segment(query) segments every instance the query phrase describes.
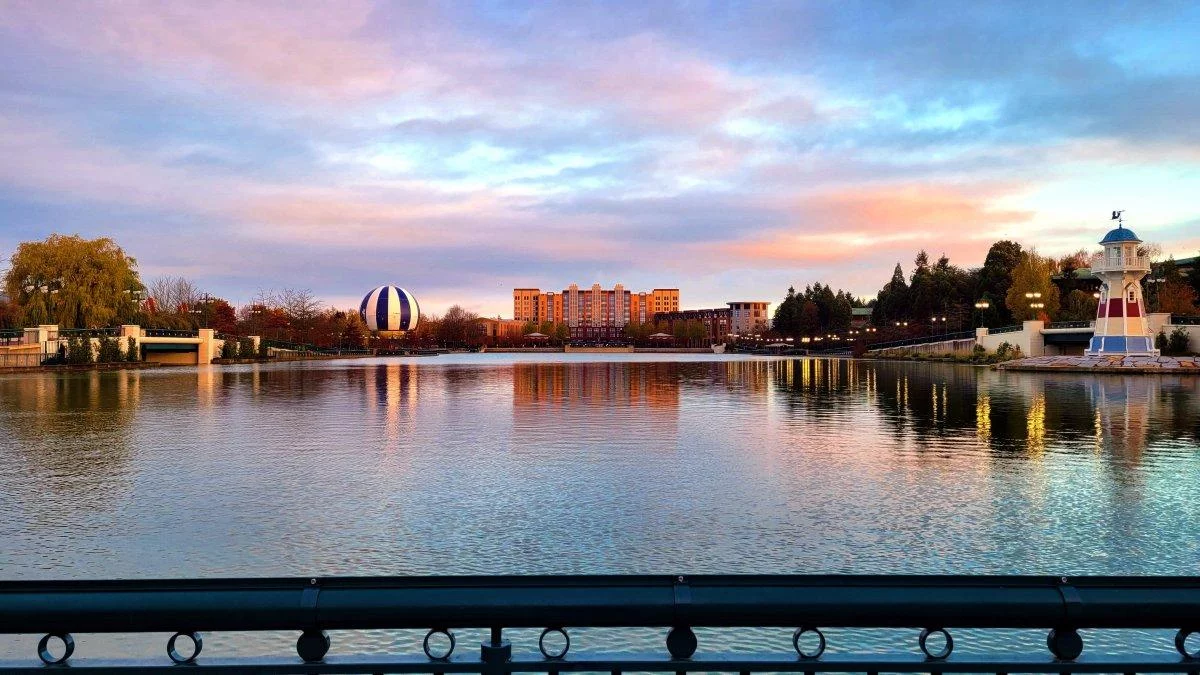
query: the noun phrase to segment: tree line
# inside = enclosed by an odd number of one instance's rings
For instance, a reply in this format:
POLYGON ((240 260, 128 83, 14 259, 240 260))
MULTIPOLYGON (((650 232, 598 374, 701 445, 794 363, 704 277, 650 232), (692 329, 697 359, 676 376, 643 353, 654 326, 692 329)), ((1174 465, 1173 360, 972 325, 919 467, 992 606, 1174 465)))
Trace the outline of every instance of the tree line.
MULTIPOLYGON (((871 323, 886 334, 917 334, 933 330, 963 330, 978 326, 996 327, 1033 319, 1048 321, 1088 321, 1096 317, 1095 281, 1085 279, 1079 272, 1089 267, 1092 255, 1085 249, 1056 258, 1042 255, 1015 242, 1004 240, 992 243, 981 266, 973 268, 956 267, 945 254, 932 263, 926 250, 918 251, 909 275, 898 262, 889 280, 869 302, 817 282, 799 293, 792 286, 774 312, 773 330, 780 335, 796 337, 847 333, 854 308, 871 307, 871 323)), ((1184 275, 1171 257, 1160 261, 1161 250, 1156 244, 1143 244, 1141 252, 1154 260, 1144 284, 1147 311, 1194 315, 1200 295, 1200 272, 1184 275)))

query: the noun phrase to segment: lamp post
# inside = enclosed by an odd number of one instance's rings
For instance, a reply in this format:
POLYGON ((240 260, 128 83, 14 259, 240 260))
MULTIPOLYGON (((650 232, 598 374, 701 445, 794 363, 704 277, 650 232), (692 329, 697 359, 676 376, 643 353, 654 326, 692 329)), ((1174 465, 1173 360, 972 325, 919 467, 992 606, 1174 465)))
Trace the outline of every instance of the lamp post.
POLYGON ((978 319, 978 325, 982 326, 984 322, 984 314, 990 307, 990 302, 986 299, 982 299, 974 303, 975 313, 978 319))

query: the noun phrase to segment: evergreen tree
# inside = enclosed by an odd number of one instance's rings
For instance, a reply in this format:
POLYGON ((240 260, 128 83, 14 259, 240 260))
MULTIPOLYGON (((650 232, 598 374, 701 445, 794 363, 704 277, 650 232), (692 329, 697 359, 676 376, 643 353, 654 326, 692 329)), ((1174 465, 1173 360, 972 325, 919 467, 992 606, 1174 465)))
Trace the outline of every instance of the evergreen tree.
POLYGON ((985 325, 993 326, 1012 323, 1013 318, 1005 303, 1012 280, 1012 273, 1021 260, 1022 247, 1013 241, 1003 240, 994 243, 989 250, 979 274, 978 299, 988 299, 991 307, 985 314, 985 325))

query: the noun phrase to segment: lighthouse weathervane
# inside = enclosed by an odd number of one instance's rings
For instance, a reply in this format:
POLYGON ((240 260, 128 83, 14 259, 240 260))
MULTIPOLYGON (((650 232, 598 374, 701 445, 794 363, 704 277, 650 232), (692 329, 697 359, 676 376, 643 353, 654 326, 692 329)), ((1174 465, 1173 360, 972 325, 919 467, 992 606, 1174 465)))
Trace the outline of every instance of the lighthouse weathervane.
POLYGON ((1089 356, 1158 356, 1159 351, 1153 347, 1147 328, 1141 282, 1150 269, 1148 257, 1138 249, 1142 242, 1132 230, 1123 227, 1123 210, 1114 210, 1111 219, 1118 222, 1117 228, 1110 230, 1099 243, 1104 247, 1104 251, 1092 259, 1091 272, 1102 281, 1094 334, 1085 353, 1089 356))

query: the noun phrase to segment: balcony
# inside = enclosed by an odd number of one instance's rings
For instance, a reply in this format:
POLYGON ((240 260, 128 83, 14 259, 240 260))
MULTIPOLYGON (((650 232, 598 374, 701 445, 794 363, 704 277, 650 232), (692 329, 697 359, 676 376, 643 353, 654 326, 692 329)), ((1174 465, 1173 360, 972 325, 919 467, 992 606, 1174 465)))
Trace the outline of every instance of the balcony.
POLYGON ((44 635, 26 658, 0 660, 0 673, 47 673, 46 666, 70 666, 71 672, 126 673, 234 672, 241 673, 477 673, 484 675, 581 672, 722 673, 913 672, 936 673, 1196 673, 1200 669, 1200 577, 921 576, 654 576, 574 576, 238 579, 139 581, 0 581, 0 633, 44 635), (297 636, 294 654, 246 657, 204 652, 201 631, 293 631, 297 636), (75 633, 112 633, 173 634, 155 659, 76 657, 75 633), (427 630, 421 652, 381 649, 369 654, 347 653, 327 631, 427 630), (631 647, 648 627, 662 630, 661 643, 636 649, 589 650, 589 632, 569 636, 573 627, 629 629, 631 647), (900 632, 893 648, 862 644, 860 634, 839 628, 878 628, 900 632), (758 644, 733 646, 721 628, 764 627, 758 644), (1135 649, 1120 647, 1122 630, 1170 629, 1140 636, 1161 645, 1135 649), (483 643, 456 651, 455 629, 483 629, 483 643), (1045 630, 1045 649, 1013 636, 1012 628, 1045 630), (1087 645, 1080 629, 1116 629, 1087 633, 1087 645))
POLYGON ((1120 271, 1145 272, 1150 271, 1150 259, 1144 255, 1139 255, 1130 257, 1110 258, 1103 255, 1096 255, 1091 260, 1090 269, 1093 273, 1098 272, 1120 271))

